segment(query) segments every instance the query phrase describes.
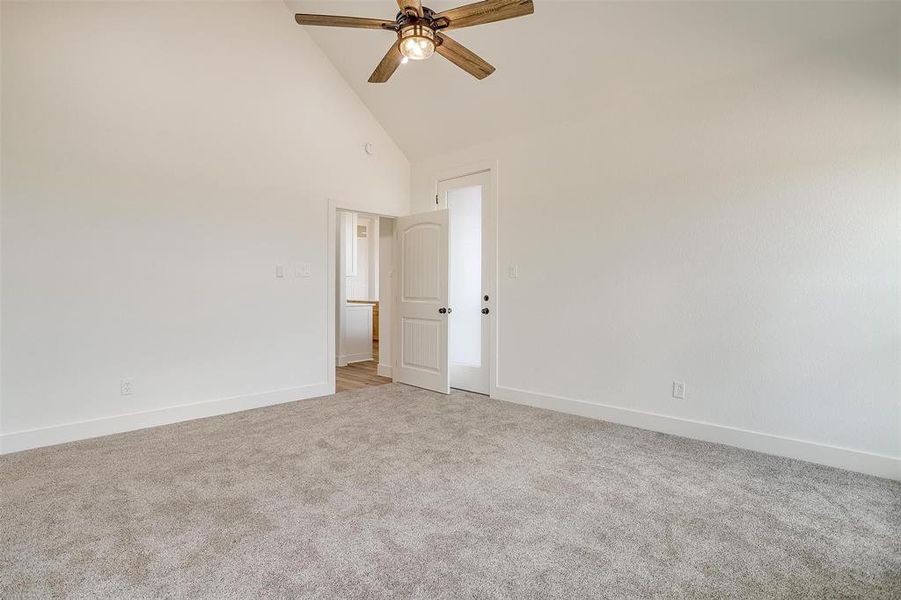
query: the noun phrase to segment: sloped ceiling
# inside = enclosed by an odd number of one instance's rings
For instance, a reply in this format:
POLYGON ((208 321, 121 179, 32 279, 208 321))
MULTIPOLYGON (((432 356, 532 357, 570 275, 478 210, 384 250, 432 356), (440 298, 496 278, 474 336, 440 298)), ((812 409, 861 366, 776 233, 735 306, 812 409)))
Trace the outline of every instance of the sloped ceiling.
MULTIPOLYGON (((495 65, 497 72, 480 82, 437 55, 428 61, 402 65, 387 84, 368 84, 367 79, 395 37, 389 32, 337 28, 305 27, 311 35, 411 161, 450 149, 461 148, 525 128, 546 126, 593 111, 618 111, 634 103, 763 67, 834 39, 878 28, 898 17, 890 3, 756 2, 612 2, 535 0, 535 15, 451 32, 451 36, 495 65)), ((342 0, 285 0, 288 11, 393 18, 398 10, 394 0, 346 1, 342 0)), ((425 1, 436 12, 465 2, 425 1)))

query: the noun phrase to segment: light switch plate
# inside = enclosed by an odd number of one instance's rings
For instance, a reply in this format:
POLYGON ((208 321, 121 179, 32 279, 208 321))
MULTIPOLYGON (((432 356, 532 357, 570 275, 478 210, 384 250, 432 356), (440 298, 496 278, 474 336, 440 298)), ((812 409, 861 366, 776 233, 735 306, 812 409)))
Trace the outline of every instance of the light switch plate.
POLYGON ((518 265, 514 264, 512 264, 508 266, 508 278, 514 279, 519 277, 518 265))
POLYGON ((283 265, 276 265, 275 272, 275 277, 278 278, 283 278, 284 276, 284 269, 283 265))
POLYGON ((296 268, 295 276, 299 278, 311 278, 311 265, 308 263, 300 263, 296 268))

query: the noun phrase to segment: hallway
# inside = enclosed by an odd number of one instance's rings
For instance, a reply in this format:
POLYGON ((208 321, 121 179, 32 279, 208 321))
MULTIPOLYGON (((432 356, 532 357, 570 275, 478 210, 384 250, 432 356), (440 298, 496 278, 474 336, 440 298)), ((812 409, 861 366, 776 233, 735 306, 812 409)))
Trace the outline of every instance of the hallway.
POLYGON ((392 382, 391 378, 381 376, 377 375, 377 368, 379 357, 379 351, 378 340, 373 340, 373 360, 351 363, 343 367, 336 367, 336 392, 339 392, 383 385, 392 382))

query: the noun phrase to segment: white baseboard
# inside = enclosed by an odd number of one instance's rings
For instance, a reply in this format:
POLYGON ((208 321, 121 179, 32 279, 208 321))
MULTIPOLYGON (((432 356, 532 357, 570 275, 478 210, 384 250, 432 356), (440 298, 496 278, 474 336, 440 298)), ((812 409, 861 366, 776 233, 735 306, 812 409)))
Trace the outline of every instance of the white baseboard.
POLYGON ((393 369, 391 365, 378 364, 377 369, 377 375, 385 377, 392 378, 393 376, 393 369))
POLYGON ((498 385, 495 397, 500 400, 572 414, 695 439, 723 444, 773 455, 791 458, 886 478, 901 480, 901 458, 871 453, 705 422, 538 393, 498 385))
POLYGON ((271 391, 253 395, 211 400, 133 413, 124 414, 27 430, 5 433, 0 436, 0 455, 40 447, 47 446, 185 421, 322 396, 331 393, 328 382, 305 386, 271 391))
POLYGON ((338 366, 345 366, 350 363, 357 362, 369 361, 373 360, 373 357, 371 353, 363 353, 343 355, 338 357, 337 360, 338 366))

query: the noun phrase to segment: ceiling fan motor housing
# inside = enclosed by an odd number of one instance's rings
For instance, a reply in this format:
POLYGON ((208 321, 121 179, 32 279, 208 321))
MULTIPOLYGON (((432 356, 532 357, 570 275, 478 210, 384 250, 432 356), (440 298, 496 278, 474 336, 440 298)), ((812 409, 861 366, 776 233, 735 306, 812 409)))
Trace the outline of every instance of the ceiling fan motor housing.
POLYGON ((430 8, 422 6, 422 17, 413 12, 409 12, 401 11, 397 13, 396 20, 396 24, 398 29, 411 24, 422 24, 427 26, 434 30, 446 26, 444 18, 437 17, 435 12, 430 8))

